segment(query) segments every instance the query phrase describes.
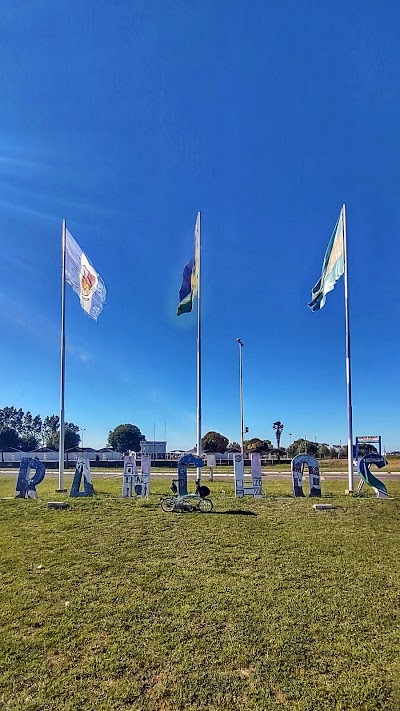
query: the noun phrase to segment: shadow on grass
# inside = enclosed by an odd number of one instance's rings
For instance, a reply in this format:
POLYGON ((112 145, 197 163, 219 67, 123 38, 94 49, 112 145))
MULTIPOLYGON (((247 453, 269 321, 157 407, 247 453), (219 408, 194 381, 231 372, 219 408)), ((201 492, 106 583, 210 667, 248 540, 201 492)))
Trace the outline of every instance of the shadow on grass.
POLYGON ((210 515, 241 515, 254 516, 258 516, 255 512, 247 510, 233 509, 234 510, 220 511, 216 511, 214 510, 210 512, 209 511, 210 515))

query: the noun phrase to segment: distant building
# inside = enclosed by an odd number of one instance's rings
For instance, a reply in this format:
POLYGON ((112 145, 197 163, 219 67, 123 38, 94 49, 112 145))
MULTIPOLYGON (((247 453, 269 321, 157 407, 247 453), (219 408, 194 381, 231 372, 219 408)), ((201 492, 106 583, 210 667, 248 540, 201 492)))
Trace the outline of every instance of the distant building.
MULTIPOLYGON (((97 460, 97 454, 96 450, 90 447, 74 447, 65 451, 66 461, 76 461, 80 457, 85 457, 92 461, 97 460)), ((57 460, 58 458, 58 450, 57 452, 57 460)))
POLYGON ((48 447, 43 446, 36 449, 29 453, 24 453, 22 456, 35 458, 36 457, 40 460, 45 462, 48 461, 58 461, 59 457, 58 450, 48 447))
POLYGON ((153 459, 164 459, 167 451, 167 441, 152 441, 144 440, 140 442, 141 448, 140 453, 146 454, 150 454, 153 459))
POLYGON ((97 456, 99 457, 98 461, 119 461, 123 460, 123 456, 121 453, 114 451, 112 448, 107 447, 97 450, 97 456))
POLYGON ((11 447, 0 449, 1 459, 2 462, 20 462, 22 456, 25 454, 19 449, 11 447))

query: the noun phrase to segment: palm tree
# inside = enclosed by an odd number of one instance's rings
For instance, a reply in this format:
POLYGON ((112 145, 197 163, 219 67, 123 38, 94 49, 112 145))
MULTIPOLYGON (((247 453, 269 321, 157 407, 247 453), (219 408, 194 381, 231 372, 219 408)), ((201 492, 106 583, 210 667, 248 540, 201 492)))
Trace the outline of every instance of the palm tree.
MULTIPOLYGON (((284 428, 284 424, 280 421, 277 421, 273 423, 273 428, 275 431, 276 440, 277 444, 277 448, 279 451, 280 447, 280 442, 282 433, 284 428)), ((278 450, 278 461, 280 461, 280 454, 278 450)))
POLYGON ((280 448, 280 443, 282 432, 284 428, 284 424, 280 421, 277 421, 273 423, 273 428, 275 431, 276 440, 277 444, 277 448, 280 448))

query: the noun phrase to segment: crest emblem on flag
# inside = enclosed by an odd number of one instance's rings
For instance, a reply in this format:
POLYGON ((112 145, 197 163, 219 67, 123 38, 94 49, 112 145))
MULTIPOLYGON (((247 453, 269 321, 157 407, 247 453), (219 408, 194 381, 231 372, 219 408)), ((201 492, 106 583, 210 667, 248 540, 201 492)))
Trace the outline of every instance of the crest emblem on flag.
POLYGON ((84 253, 82 253, 81 258, 80 283, 80 297, 81 301, 87 302, 91 302, 93 294, 96 290, 98 280, 97 275, 93 268, 90 265, 84 253))

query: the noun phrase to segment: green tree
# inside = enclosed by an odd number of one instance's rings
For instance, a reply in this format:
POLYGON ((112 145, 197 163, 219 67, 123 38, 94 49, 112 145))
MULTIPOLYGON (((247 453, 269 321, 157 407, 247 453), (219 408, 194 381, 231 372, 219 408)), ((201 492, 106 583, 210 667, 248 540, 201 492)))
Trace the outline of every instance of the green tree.
POLYGON ((318 459, 324 459, 329 458, 330 454, 330 450, 328 446, 323 443, 318 445, 318 448, 317 453, 318 459))
POLYGON ((288 449, 288 455, 293 458, 296 455, 305 453, 310 454, 313 456, 317 456, 318 450, 318 443, 312 442, 308 440, 302 439, 295 440, 292 444, 288 449))
POLYGON ((4 442, 9 443, 5 446, 19 447, 25 451, 30 451, 34 449, 38 446, 42 424, 41 417, 37 414, 34 418, 28 410, 25 414, 21 408, 18 409, 13 406, 6 406, 0 410, 0 431, 5 433, 3 439, 4 442), (19 439, 17 444, 15 438, 15 432, 19 439))
POLYGON ((236 450, 239 452, 240 452, 241 448, 240 444, 234 441, 229 443, 227 449, 236 450))
MULTIPOLYGON (((369 443, 360 443, 358 447, 358 457, 359 459, 364 456, 368 454, 378 453, 377 448, 373 445, 369 443)), ((341 459, 347 459, 348 455, 348 446, 346 445, 341 447, 341 459)), ((356 452, 356 448, 354 443, 353 445, 353 456, 355 459, 356 452)))
MULTIPOLYGON (((43 435, 46 446, 55 449, 59 449, 59 435, 60 421, 58 415, 52 415, 45 418, 43 422, 43 435)), ((64 449, 67 450, 78 446, 80 441, 79 426, 72 423, 65 422, 64 449)))
POLYGON ((131 451, 140 452, 140 442, 146 439, 137 426, 132 424, 121 424, 113 430, 109 432, 108 441, 108 445, 115 451, 125 454, 131 451))
POLYGON ((262 440, 259 438, 252 438, 252 439, 244 441, 244 449, 249 452, 257 452, 261 453, 268 452, 272 447, 271 440, 262 440))
POLYGON ((79 426, 72 423, 65 423, 65 431, 64 446, 65 450, 77 447, 80 443, 81 440, 79 432, 79 426))
MULTIPOLYGON (((360 443, 358 447, 358 454, 359 458, 368 454, 377 453, 379 453, 378 452, 377 448, 373 445, 368 443, 360 443)), ((346 457, 347 455, 347 446, 346 448, 346 457)), ((355 450, 355 445, 354 448, 355 450)))
POLYGON ((18 434, 22 434, 22 424, 24 413, 22 409, 17 409, 12 406, 6 406, 0 410, 0 430, 5 429, 10 429, 15 430, 18 434))
POLYGON ((25 452, 31 452, 37 448, 39 444, 38 438, 33 435, 22 435, 19 439, 19 447, 25 452))
POLYGON ((24 435, 29 435, 32 433, 33 425, 33 419, 32 415, 30 411, 26 411, 28 412, 25 412, 22 418, 21 427, 21 434, 24 435))
POLYGON ((214 431, 210 431, 202 437, 202 448, 203 452, 207 453, 225 453, 229 442, 228 438, 221 434, 214 431))
MULTIPOLYGON (((42 430, 43 440, 45 446, 50 447, 56 447, 55 443, 58 436, 59 429, 60 423, 58 414, 44 417, 42 430)), ((58 440, 57 443, 58 446, 58 440)))
POLYGON ((36 415, 33 419, 32 424, 32 431, 35 436, 39 439, 41 438, 42 434, 42 419, 40 415, 36 415))
POLYGON ((7 427, 0 429, 0 449, 15 448, 19 448, 19 439, 18 434, 15 429, 7 427))
POLYGON ((40 440, 42 421, 40 415, 33 416, 28 410, 23 416, 21 425, 20 446, 24 451, 32 451, 38 447, 40 440))
POLYGON ((275 432, 277 446, 278 450, 280 447, 281 436, 284 428, 284 424, 280 421, 277 421, 273 423, 273 428, 275 432))
POLYGON ((280 421, 277 421, 273 423, 273 428, 275 432, 276 441, 277 445, 278 453, 278 461, 280 461, 280 444, 282 433, 284 428, 284 424, 280 421))

